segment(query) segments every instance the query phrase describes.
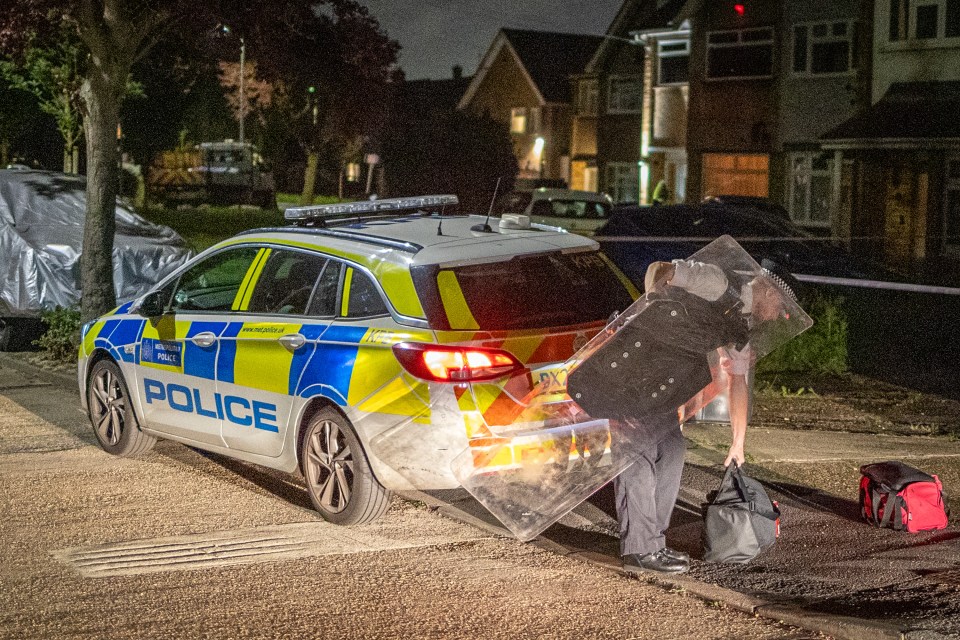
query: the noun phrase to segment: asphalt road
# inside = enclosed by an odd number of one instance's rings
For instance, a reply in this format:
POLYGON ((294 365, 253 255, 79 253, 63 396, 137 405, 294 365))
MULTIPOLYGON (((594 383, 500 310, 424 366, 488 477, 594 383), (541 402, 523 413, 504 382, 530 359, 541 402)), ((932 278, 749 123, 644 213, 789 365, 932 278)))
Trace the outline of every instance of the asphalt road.
POLYGON ((362 528, 339 528, 323 522, 310 510, 298 479, 203 454, 177 444, 161 443, 142 459, 116 460, 98 449, 71 385, 31 376, 0 365, 0 623, 0 638, 634 638, 814 638, 822 635, 744 613, 685 591, 626 577, 603 566, 496 535, 446 518, 425 505, 398 499, 382 521, 362 528))

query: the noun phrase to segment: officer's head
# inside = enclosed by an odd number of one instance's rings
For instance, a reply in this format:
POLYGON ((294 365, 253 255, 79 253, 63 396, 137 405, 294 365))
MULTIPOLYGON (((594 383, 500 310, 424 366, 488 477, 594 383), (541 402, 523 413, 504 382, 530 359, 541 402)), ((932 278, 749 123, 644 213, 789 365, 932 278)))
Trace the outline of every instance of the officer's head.
POLYGON ((795 292, 798 282, 789 272, 771 260, 764 259, 761 264, 761 271, 751 283, 752 295, 752 312, 755 319, 761 321, 773 320, 781 317, 789 318, 786 307, 786 300, 796 301, 797 297, 795 292))

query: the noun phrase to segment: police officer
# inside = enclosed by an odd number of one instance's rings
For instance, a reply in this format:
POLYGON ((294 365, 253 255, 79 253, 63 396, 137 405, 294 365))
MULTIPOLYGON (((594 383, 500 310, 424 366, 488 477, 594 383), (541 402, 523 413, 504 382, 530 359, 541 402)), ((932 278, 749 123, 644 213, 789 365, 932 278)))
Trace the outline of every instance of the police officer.
MULTIPOLYGON (((791 277, 766 260, 762 274, 737 291, 733 290, 724 272, 717 266, 686 260, 677 260, 671 263, 657 262, 650 265, 645 278, 645 287, 649 297, 670 287, 683 290, 697 299, 735 311, 735 317, 710 322, 720 344, 720 362, 730 381, 728 393, 732 440, 724 465, 734 461, 743 465, 749 394, 747 375, 753 360, 749 343, 744 339, 747 327, 766 320, 773 320, 783 313, 781 291, 795 300, 795 295, 787 282, 791 277), (738 298, 732 305, 731 296, 738 298)), ((644 417, 649 426, 642 437, 631 440, 629 444, 640 457, 614 481, 623 567, 628 573, 644 570, 668 573, 681 573, 689 569, 689 555, 666 547, 665 534, 678 495, 685 453, 685 444, 675 410, 644 417)), ((698 304, 689 304, 684 307, 693 314, 685 323, 691 326, 703 325, 708 315, 696 316, 698 304)), ((660 377, 668 376, 659 387, 667 387, 672 378, 661 372, 660 377)), ((666 324, 662 331, 669 333, 673 326, 666 324)), ((684 335, 688 343, 698 341, 684 335)), ((681 324, 672 325, 683 333, 681 324)), ((706 361, 707 350, 701 355, 706 361)), ((712 344, 703 349, 711 350, 712 344)))

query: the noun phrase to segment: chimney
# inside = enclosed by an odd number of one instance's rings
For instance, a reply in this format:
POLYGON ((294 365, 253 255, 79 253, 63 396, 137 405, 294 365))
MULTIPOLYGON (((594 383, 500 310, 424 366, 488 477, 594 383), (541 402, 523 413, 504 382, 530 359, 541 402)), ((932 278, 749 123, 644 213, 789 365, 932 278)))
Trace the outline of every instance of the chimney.
POLYGON ((463 73, 463 69, 461 65, 454 65, 452 68, 453 79, 458 80, 462 79, 463 73))

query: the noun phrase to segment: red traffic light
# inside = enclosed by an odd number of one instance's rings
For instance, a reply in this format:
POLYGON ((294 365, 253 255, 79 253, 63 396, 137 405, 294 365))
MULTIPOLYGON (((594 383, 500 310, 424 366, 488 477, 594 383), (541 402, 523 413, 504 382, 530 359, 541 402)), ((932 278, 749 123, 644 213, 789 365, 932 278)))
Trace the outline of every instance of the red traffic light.
POLYGON ((734 5, 734 10, 739 16, 743 16, 745 13, 745 5, 739 3, 734 5))

